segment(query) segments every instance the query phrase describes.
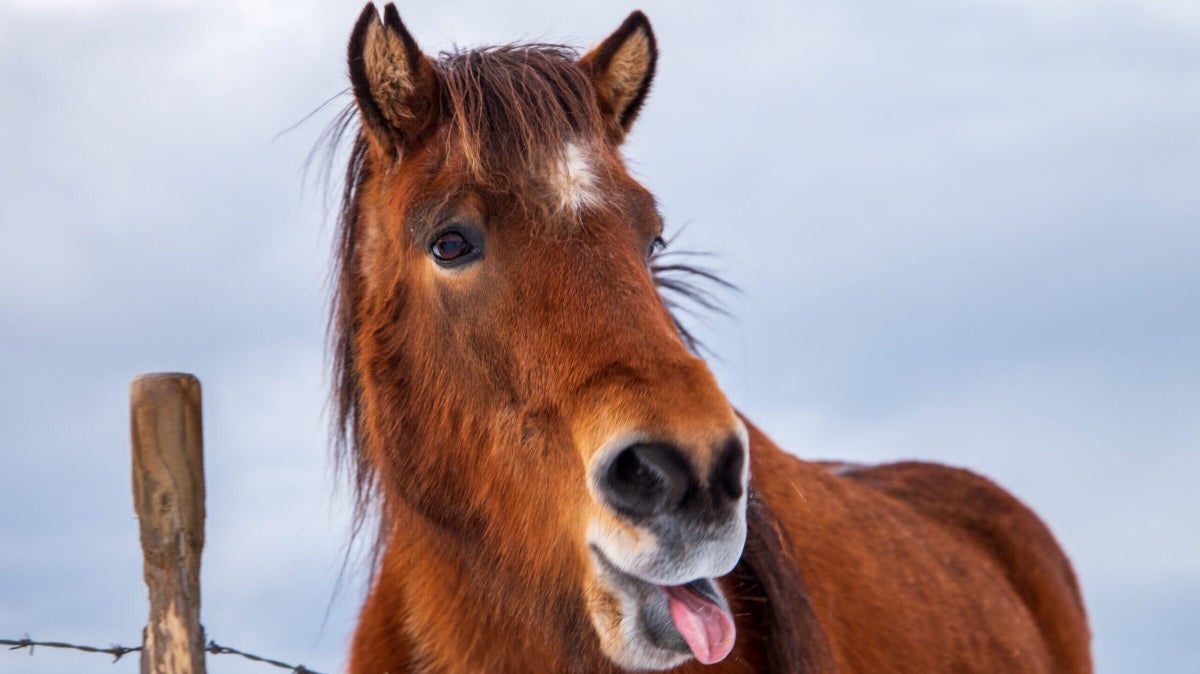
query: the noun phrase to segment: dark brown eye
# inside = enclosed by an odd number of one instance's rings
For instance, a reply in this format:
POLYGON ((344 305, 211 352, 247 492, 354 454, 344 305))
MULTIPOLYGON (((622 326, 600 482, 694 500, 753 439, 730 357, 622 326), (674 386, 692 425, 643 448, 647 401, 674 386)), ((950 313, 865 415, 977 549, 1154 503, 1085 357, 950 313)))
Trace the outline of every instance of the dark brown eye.
POLYGON ((662 236, 657 236, 648 249, 648 257, 652 258, 666 248, 667 243, 662 236))
POLYGON ((462 233, 455 231, 449 231, 440 235, 431 246, 431 253, 439 263, 449 263, 461 260, 468 256, 474 251, 474 247, 462 233))

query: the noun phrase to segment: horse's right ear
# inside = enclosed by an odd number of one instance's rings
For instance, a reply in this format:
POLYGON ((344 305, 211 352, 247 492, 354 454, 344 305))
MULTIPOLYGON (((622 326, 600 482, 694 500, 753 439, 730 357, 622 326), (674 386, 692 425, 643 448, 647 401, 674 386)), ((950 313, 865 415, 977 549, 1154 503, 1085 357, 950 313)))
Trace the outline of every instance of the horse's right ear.
POLYGON ((607 123, 610 136, 619 143, 630 129, 645 100, 654 76, 657 59, 656 41, 647 17, 640 11, 634 11, 615 32, 581 59, 581 63, 591 75, 602 114, 607 123))
POLYGON ((398 159, 419 141, 435 120, 437 97, 437 77, 431 62, 421 51, 401 20, 394 4, 386 4, 382 22, 373 3, 368 3, 362 12, 352 32, 348 48, 348 63, 351 82, 364 129, 380 149, 398 159))

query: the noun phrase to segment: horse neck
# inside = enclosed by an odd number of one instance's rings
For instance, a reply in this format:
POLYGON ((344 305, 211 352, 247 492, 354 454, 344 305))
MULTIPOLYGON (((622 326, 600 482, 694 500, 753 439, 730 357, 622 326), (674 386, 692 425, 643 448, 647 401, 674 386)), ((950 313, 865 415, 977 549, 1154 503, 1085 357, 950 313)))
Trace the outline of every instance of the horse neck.
POLYGON ((535 559, 516 559, 496 553, 485 537, 465 536, 450 531, 400 504, 390 509, 394 520, 372 593, 381 593, 389 598, 381 604, 399 607, 404 617, 400 626, 413 652, 411 660, 425 664, 420 671, 441 672, 612 672, 599 652, 594 630, 584 610, 580 581, 566 565, 547 565, 535 559))

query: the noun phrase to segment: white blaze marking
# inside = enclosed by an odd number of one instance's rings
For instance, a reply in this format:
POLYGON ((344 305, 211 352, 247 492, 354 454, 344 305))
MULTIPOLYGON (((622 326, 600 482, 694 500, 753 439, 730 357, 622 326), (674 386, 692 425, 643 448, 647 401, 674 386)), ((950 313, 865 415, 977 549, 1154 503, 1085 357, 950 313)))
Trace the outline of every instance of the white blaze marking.
POLYGON ((576 211, 586 206, 594 205, 599 199, 595 189, 595 178, 587 156, 583 150, 574 143, 568 143, 562 155, 561 162, 553 173, 552 185, 559 197, 561 209, 576 211))

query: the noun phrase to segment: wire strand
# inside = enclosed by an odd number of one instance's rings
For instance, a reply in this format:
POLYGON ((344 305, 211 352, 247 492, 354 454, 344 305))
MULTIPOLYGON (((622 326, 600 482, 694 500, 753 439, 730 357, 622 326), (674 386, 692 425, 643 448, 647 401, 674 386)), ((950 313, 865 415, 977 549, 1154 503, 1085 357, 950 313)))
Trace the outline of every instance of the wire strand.
MULTIPOLYGON (((107 654, 113 656, 113 663, 117 662, 126 654, 143 651, 143 646, 129 647, 113 644, 106 648, 55 641, 41 641, 33 639, 27 634, 20 639, 0 639, 0 646, 7 646, 9 650, 29 649, 29 655, 33 654, 36 647, 76 650, 81 652, 107 654)), ((303 665, 293 665, 280 661, 219 644, 211 639, 203 649, 208 653, 219 655, 237 655, 249 660, 266 664, 291 671, 295 674, 321 674, 318 672, 307 668, 303 665)))

